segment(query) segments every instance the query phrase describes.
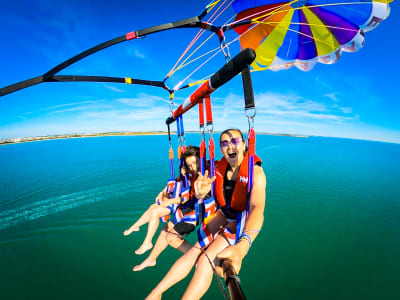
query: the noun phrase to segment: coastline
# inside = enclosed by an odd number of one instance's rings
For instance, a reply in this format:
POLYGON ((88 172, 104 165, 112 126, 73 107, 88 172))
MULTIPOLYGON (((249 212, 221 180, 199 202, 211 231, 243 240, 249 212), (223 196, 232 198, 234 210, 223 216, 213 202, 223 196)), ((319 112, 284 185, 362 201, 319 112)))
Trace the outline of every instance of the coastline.
POLYGON ((92 137, 115 136, 127 136, 150 135, 166 135, 166 132, 158 131, 150 131, 148 132, 117 132, 95 133, 73 134, 66 134, 54 135, 44 136, 28 137, 24 137, 4 139, 0 139, 0 145, 14 144, 19 143, 31 142, 49 140, 61 139, 80 138, 92 137))
MULTIPOLYGON (((132 132, 128 131, 126 132, 115 132, 97 133, 69 134, 51 135, 45 136, 27 137, 23 137, 4 139, 0 139, 0 146, 3 145, 31 142, 50 140, 60 139, 79 138, 93 137, 114 136, 123 136, 154 135, 166 135, 169 133, 162 131, 146 131, 132 132)), ((264 135, 287 136, 295 137, 308 138, 307 135, 283 134, 277 133, 267 133, 261 132, 256 134, 264 135)), ((187 131, 187 133, 194 133, 196 132, 187 131)))

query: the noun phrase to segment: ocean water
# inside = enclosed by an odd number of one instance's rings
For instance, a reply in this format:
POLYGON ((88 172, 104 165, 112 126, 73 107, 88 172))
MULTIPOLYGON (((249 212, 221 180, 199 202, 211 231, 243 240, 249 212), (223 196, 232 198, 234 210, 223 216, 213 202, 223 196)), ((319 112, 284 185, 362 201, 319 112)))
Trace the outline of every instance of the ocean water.
MULTIPOLYGON (((142 261, 147 254, 140 256, 133 254, 144 238, 146 227, 128 237, 121 235, 148 207, 169 176, 167 135, 65 139, 0 146, 0 299, 143 299, 166 273, 171 265, 181 254, 169 247, 158 259, 157 266, 133 273, 131 268, 142 261)), ((248 299, 400 299, 400 145, 375 142, 317 137, 303 138, 257 135, 257 153, 262 159, 268 182, 266 211, 263 229, 244 261, 240 275, 242 287, 248 299)), ((179 299, 189 281, 189 277, 165 293, 164 299, 179 299)), ((204 299, 224 299, 215 278, 204 299)), ((186 144, 199 144, 198 135, 188 134, 186 144)))

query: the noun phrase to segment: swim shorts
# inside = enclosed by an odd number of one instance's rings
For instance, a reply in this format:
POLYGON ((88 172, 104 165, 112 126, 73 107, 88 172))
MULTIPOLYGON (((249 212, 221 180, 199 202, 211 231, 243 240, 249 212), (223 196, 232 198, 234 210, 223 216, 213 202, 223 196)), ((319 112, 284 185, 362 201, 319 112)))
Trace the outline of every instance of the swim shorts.
POLYGON ((183 222, 179 222, 174 226, 174 230, 179 234, 182 236, 186 235, 194 231, 195 227, 194 225, 189 223, 183 222))

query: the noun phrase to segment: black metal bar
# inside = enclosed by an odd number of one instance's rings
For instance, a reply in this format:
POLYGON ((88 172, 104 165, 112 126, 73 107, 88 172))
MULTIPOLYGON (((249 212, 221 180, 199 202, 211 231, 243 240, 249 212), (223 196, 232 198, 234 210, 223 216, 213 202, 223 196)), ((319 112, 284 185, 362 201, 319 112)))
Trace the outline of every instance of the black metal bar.
POLYGON ((101 50, 127 40, 126 35, 121 36, 113 39, 102 43, 91 48, 61 63, 50 70, 43 75, 44 79, 44 81, 60 71, 80 60, 101 50))
MULTIPOLYGON (((147 28, 136 31, 134 31, 102 43, 84 51, 61 63, 51 69, 43 75, 20 82, 1 88, 0 89, 0 97, 8 94, 43 82, 56 81, 64 81, 59 78, 51 78, 58 72, 86 57, 106 48, 125 41, 150 34, 174 28, 197 27, 204 28, 204 23, 199 21, 207 14, 207 10, 204 10, 200 15, 190 18, 184 19, 180 21, 173 22, 147 28)), ((215 32, 215 26, 209 26, 203 29, 215 32)), ((168 90, 163 84, 162 87, 168 90)), ((135 84, 142 84, 138 82, 135 84)), ((87 79, 82 81, 88 81, 87 79)), ((155 86, 161 86, 160 84, 155 86)))
POLYGON ((214 90, 218 88, 230 80, 243 70, 246 67, 251 64, 254 60, 256 56, 254 49, 246 48, 248 49, 243 50, 230 61, 226 64, 218 71, 212 76, 210 80, 211 86, 214 90))
MULTIPOLYGON (((202 99, 206 93, 210 94, 218 88, 233 78, 254 61, 256 55, 253 49, 247 48, 235 56, 232 60, 227 63, 210 78, 210 89, 204 89, 204 84, 195 91, 192 94, 185 102, 191 102, 191 104, 184 105, 187 107, 195 105, 196 99, 189 99, 194 95, 199 98, 198 100, 202 99)), ((169 117, 165 122, 169 125, 175 121, 175 117, 169 117)), ((182 105, 175 110, 179 110, 183 105, 182 105)))
POLYGON ((245 300, 246 298, 242 289, 240 285, 240 281, 238 277, 230 260, 224 259, 221 264, 223 269, 223 273, 226 285, 228 287, 230 295, 231 300, 245 300))
MULTIPOLYGON (((127 83, 125 77, 117 77, 99 76, 95 76, 73 75, 55 75, 46 80, 48 82, 76 82, 74 81, 83 82, 106 82, 123 83, 127 83)), ((155 81, 145 80, 130 78, 129 84, 136 84, 154 86, 166 88, 165 87, 164 83, 161 81, 155 81)))
POLYGON ((0 97, 14 92, 43 82, 43 76, 39 76, 37 77, 36 77, 23 81, 4 87, 0 89, 0 97))

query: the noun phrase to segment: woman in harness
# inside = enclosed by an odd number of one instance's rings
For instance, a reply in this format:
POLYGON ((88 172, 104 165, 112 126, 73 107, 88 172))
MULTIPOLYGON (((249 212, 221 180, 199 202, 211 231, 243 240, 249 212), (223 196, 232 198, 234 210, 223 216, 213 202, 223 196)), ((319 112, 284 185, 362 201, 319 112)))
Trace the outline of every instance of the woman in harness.
POLYGON ((167 274, 146 299, 160 299, 163 292, 176 283, 186 277, 196 262, 196 270, 190 283, 181 299, 198 299, 202 297, 211 284, 213 273, 212 263, 219 265, 218 259, 230 259, 237 273, 240 269, 243 259, 262 226, 264 217, 266 179, 260 160, 257 156, 254 163, 254 177, 249 199, 247 199, 246 187, 249 176, 247 169, 247 157, 246 148, 242 133, 236 129, 228 129, 220 135, 220 148, 224 158, 216 166, 216 177, 208 179, 208 172, 203 176, 199 175, 195 183, 195 194, 197 198, 203 198, 211 189, 211 184, 215 180, 215 190, 216 200, 221 207, 210 221, 201 230, 201 238, 192 248, 176 261, 167 274), (239 217, 246 211, 246 202, 249 201, 249 214, 245 221, 239 217), (240 236, 236 237, 238 223, 245 226, 243 230, 239 229, 240 236))
POLYGON ((124 235, 128 235, 135 231, 139 231, 141 225, 149 223, 146 237, 143 243, 135 252, 137 254, 142 254, 146 251, 152 248, 152 239, 156 231, 159 224, 159 219, 174 213, 173 221, 169 221, 164 227, 160 233, 157 239, 155 246, 149 256, 140 264, 134 267, 132 271, 140 271, 147 267, 155 265, 157 258, 165 248, 169 245, 184 253, 191 248, 191 245, 182 237, 194 231, 198 221, 198 218, 195 207, 193 184, 197 176, 199 169, 199 161, 200 151, 198 147, 188 146, 182 156, 185 163, 186 167, 181 170, 182 175, 187 175, 190 188, 188 192, 186 201, 183 202, 180 195, 172 199, 168 199, 165 195, 167 188, 160 192, 156 199, 156 203, 151 205, 147 211, 128 229, 124 231, 124 235), (179 205, 177 208, 173 205, 179 205))

